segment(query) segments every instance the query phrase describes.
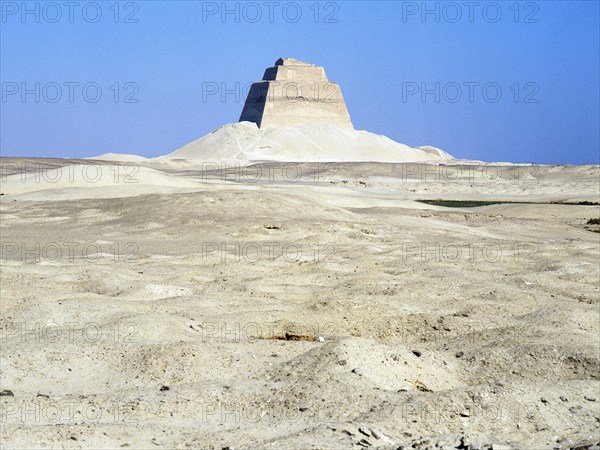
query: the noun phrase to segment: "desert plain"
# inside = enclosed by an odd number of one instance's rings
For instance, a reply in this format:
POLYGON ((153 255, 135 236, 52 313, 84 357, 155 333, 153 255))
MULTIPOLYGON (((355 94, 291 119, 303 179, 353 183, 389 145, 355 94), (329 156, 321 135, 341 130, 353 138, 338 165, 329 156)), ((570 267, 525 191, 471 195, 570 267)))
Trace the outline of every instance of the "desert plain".
POLYGON ((600 167, 488 164, 453 161, 444 163, 290 162, 189 164, 141 159, 132 161, 2 158, 1 215, 1 448, 41 448, 348 449, 353 448, 536 449, 598 448, 600 428, 599 297, 600 264, 599 201, 600 167), (455 200, 446 206, 419 200, 455 200), (460 201, 505 202, 474 206, 460 201))

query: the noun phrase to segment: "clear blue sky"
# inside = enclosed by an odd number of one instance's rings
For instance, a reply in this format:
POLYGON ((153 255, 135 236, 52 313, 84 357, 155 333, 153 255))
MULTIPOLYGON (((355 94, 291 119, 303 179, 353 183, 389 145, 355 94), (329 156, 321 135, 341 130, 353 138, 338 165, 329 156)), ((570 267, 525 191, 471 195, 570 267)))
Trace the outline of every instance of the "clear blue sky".
POLYGON ((241 87, 262 77, 265 68, 283 55, 324 66, 329 79, 340 84, 355 127, 381 134, 408 145, 434 145, 458 157, 495 161, 584 164, 600 162, 600 96, 599 1, 481 2, 471 10, 465 2, 280 2, 270 7, 266 2, 229 2, 227 6, 233 12, 222 17, 222 3, 193 1, 79 2, 71 7, 61 2, 28 2, 24 12, 22 2, 2 1, 1 44, 1 71, 2 91, 0 141, 3 156, 86 157, 108 152, 134 153, 151 157, 166 154, 226 123, 238 121, 244 98, 209 96, 203 102, 203 88, 210 82, 234 91, 237 82, 241 87), (103 92, 95 102, 98 86, 103 92), (421 96, 423 88, 432 92, 421 96))

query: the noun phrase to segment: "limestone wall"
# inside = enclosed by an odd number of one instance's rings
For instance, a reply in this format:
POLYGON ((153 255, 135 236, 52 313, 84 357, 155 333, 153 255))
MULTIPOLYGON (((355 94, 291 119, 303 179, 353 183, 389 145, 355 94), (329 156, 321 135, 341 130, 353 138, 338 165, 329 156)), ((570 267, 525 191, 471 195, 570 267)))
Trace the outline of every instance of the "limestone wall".
POLYGON ((274 66, 266 70, 262 81, 252 84, 239 121, 248 121, 256 123, 260 128, 283 127, 304 124, 320 124, 329 123, 349 128, 353 128, 339 85, 328 81, 323 68, 291 59, 279 59, 274 66))

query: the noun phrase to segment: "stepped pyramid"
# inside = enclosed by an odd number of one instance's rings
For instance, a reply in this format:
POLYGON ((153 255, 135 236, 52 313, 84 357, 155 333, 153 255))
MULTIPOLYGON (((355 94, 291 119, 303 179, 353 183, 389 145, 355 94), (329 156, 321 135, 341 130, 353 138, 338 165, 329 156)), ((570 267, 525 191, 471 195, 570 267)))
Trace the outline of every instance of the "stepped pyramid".
POLYGON ((306 124, 332 124, 347 128, 354 129, 338 84, 328 81, 323 67, 317 66, 289 58, 280 58, 275 62, 275 66, 266 69, 262 80, 252 84, 239 121, 247 121, 256 123, 259 128, 278 128, 306 124))

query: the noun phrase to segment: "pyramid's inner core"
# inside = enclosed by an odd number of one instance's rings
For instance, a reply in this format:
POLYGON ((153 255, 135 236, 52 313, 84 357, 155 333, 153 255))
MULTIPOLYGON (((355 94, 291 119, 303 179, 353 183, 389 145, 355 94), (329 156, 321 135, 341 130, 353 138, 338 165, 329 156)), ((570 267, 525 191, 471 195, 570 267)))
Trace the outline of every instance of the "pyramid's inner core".
POLYGON ((348 128, 353 128, 348 111, 338 84, 328 81, 324 68, 289 58, 281 58, 276 61, 274 66, 266 69, 262 80, 252 84, 239 121, 248 121, 256 123, 259 128, 275 128, 307 124, 333 124, 348 128))

